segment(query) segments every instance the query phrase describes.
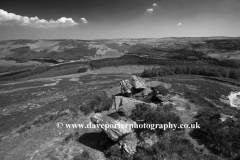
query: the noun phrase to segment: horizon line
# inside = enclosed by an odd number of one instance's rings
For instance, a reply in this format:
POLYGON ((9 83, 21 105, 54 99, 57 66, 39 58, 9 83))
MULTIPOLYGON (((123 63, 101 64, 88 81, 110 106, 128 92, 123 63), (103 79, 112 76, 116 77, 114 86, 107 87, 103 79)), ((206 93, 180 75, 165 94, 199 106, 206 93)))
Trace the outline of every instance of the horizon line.
POLYGON ((178 36, 180 37, 170 37, 154 38, 105 38, 89 39, 85 39, 69 38, 57 38, 49 39, 51 38, 37 39, 33 39, 35 38, 31 39, 27 38, 15 39, 6 39, 0 40, 0 41, 4 41, 19 40, 80 40, 87 41, 91 40, 89 41, 96 40, 110 40, 125 39, 159 39, 174 38, 240 38, 240 37, 224 36, 211 36, 205 37, 207 36, 200 37, 202 36, 192 37, 182 37, 178 36))

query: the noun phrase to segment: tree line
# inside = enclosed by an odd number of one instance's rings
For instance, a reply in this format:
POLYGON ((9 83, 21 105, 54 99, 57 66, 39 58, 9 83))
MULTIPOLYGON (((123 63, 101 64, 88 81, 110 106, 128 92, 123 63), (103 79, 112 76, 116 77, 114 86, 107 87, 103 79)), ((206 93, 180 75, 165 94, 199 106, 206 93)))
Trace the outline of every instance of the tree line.
POLYGON ((220 67, 208 65, 194 65, 190 64, 192 65, 179 65, 165 66, 157 68, 154 67, 149 69, 145 69, 142 74, 143 77, 150 77, 161 76, 172 75, 185 74, 200 75, 205 76, 220 77, 236 79, 240 79, 240 71, 236 69, 220 67))

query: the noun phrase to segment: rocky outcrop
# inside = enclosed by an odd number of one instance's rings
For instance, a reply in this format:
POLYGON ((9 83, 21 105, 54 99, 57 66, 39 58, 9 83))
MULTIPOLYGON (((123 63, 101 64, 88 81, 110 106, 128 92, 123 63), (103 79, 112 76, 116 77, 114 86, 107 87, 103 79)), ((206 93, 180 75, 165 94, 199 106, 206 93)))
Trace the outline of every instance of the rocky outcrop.
POLYGON ((124 80, 120 82, 121 89, 121 93, 124 94, 131 94, 132 92, 132 87, 134 86, 131 85, 129 80, 124 80))
MULTIPOLYGON (((148 104, 150 108, 151 107, 157 108, 157 105, 153 103, 148 103, 138 100, 121 96, 115 96, 114 98, 114 102, 111 108, 108 112, 107 114, 98 113, 94 114, 91 118, 91 122, 98 126, 102 128, 102 129, 107 135, 110 139, 114 141, 119 143, 120 146, 124 152, 130 155, 134 154, 136 152, 136 148, 139 142, 139 141, 134 132, 132 126, 137 124, 133 121, 125 116, 130 116, 133 109, 135 109, 137 104, 141 104, 143 103, 148 104), (111 114, 117 113, 121 113, 122 117, 116 119, 111 117, 111 114), (101 125, 105 125, 106 124, 109 126, 105 127, 101 125)), ((106 140, 100 141, 101 145, 102 145, 106 144, 106 140)), ((151 142, 148 140, 146 140, 146 143, 151 142)))
MULTIPOLYGON (((120 146, 124 152, 130 155, 134 154, 136 152, 136 148, 139 141, 134 132, 133 131, 133 125, 137 125, 135 124, 137 123, 127 117, 131 115, 132 110, 135 109, 137 104, 148 104, 150 108, 151 107, 157 108, 157 105, 153 103, 148 103, 138 100, 131 98, 120 96, 116 96, 115 95, 113 104, 107 114, 99 113, 94 114, 91 118, 91 122, 101 128, 107 135, 110 139, 114 141, 119 143, 120 146), (115 113, 119 114, 117 115, 123 115, 119 118, 112 118, 111 115, 115 113)), ((102 140, 99 144, 103 145, 107 144, 107 140, 102 140)))
POLYGON ((108 137, 114 141, 116 141, 123 137, 124 136, 133 132, 133 130, 131 127, 131 125, 137 124, 135 122, 130 119, 126 120, 128 121, 120 120, 116 120, 108 116, 104 115, 100 113, 95 113, 91 118, 91 122, 96 125, 100 127, 108 136, 108 137))
POLYGON ((114 102, 108 113, 109 114, 111 114, 117 112, 121 112, 126 116, 130 116, 133 109, 135 109, 137 104, 148 104, 150 107, 157 108, 157 105, 153 103, 148 103, 138 100, 131 98, 129 98, 121 96, 115 96, 114 98, 114 102))
POLYGON ((130 80, 130 82, 135 89, 146 89, 147 87, 147 85, 145 81, 141 78, 133 75, 130 80))
POLYGON ((150 89, 145 81, 141 78, 134 75, 129 79, 131 80, 124 80, 120 82, 121 89, 121 93, 124 94, 131 94, 134 92, 132 91, 147 90, 144 93, 144 95, 146 95, 150 93, 150 89))
MULTIPOLYGON (((146 104, 150 107, 157 108, 157 104, 152 103, 148 103, 132 98, 121 96, 113 96, 114 100, 112 106, 107 112, 103 113, 98 113, 94 114, 91 118, 91 122, 98 126, 102 128, 102 129, 112 141, 118 142, 119 146, 123 151, 129 155, 135 154, 138 144, 143 145, 151 146, 156 141, 150 138, 144 140, 139 144, 139 140, 133 131, 133 127, 137 123, 130 119, 129 118, 132 112, 136 107, 137 104, 146 104)), ((124 95, 134 95, 139 94, 138 95, 143 97, 149 95, 152 91, 148 84, 144 80, 139 77, 133 75, 129 80, 124 80, 120 82, 121 92, 124 95)), ((107 140, 105 139, 100 142, 101 145, 107 145, 107 140)), ((160 97, 162 100, 167 97, 160 97)))

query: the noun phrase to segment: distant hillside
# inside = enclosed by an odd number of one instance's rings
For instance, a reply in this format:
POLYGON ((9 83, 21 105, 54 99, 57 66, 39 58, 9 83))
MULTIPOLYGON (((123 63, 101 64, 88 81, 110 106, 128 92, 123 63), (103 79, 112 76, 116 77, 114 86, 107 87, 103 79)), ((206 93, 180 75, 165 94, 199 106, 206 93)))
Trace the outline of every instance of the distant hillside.
POLYGON ((68 40, 64 39, 48 40, 14 40, 0 41, 0 59, 15 60, 19 62, 25 62, 32 59, 43 58, 47 58, 55 60, 72 60, 87 59, 97 57, 118 57, 127 54, 136 54, 140 56, 149 56, 153 58, 173 58, 186 56, 185 50, 189 55, 186 57, 191 60, 199 60, 199 55, 214 58, 220 60, 233 60, 236 62, 240 62, 240 38, 216 37, 199 37, 195 38, 185 37, 180 38, 170 37, 171 38, 151 39, 115 39, 93 40, 68 40))

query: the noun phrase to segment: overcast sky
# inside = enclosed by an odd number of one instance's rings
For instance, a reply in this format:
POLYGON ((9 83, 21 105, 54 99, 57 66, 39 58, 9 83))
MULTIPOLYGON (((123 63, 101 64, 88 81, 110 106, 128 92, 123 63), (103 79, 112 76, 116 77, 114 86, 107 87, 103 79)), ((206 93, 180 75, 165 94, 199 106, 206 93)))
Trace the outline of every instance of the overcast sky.
POLYGON ((220 36, 231 36, 235 37, 240 36, 240 0, 0 0, 0 39, 94 39, 117 38, 151 38, 174 37, 197 37, 220 36))

